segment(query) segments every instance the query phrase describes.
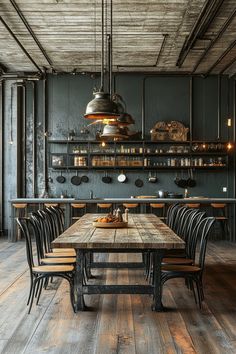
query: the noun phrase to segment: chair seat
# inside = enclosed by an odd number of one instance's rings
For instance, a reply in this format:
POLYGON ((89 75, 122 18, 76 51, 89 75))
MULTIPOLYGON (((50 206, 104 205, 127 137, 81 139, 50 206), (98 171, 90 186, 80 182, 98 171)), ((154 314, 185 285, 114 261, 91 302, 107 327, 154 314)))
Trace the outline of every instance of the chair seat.
POLYGON ((82 203, 83 204, 72 203, 71 206, 72 208, 76 208, 81 209, 86 207, 86 204, 82 203))
POLYGON ((196 273, 200 271, 201 270, 200 268, 196 266, 186 265, 165 265, 161 267, 162 272, 169 272, 169 271, 182 273, 196 273))
POLYGON ((32 269, 34 273, 57 273, 70 272, 74 270, 74 268, 73 266, 65 265, 55 265, 53 266, 37 266, 32 268, 32 269))
POLYGON ((129 209, 133 208, 137 208, 138 207, 138 203, 133 204, 129 204, 125 203, 122 205, 126 208, 130 208, 129 209))
POLYGON ((62 253, 66 252, 70 252, 69 253, 73 251, 75 252, 76 251, 72 248, 53 248, 52 251, 56 253, 59 252, 60 253, 64 252, 62 253))
POLYGON ((170 265, 191 265, 193 264, 193 260, 191 259, 185 258, 172 257, 168 258, 163 258, 162 260, 162 264, 167 265, 165 264, 170 265))
POLYGON ((54 252, 46 253, 45 252, 45 257, 48 258, 64 257, 66 258, 69 257, 74 257, 76 256, 75 251, 72 250, 71 252, 60 252, 52 253, 54 252))
POLYGON ((76 263, 76 258, 69 257, 67 258, 45 258, 41 259, 41 263, 44 264, 56 264, 54 265, 61 264, 72 264, 76 263))

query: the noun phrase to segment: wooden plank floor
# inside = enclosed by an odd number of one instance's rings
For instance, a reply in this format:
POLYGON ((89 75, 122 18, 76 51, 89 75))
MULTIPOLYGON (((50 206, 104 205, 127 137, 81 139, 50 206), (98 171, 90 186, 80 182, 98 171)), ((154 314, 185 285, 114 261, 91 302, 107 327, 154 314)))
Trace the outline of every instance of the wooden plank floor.
MULTIPOLYGON (((7 243, 4 239, 0 239, 0 353, 8 354, 33 353, 110 354, 117 353, 128 354, 163 353, 167 354, 182 353, 222 354, 236 353, 236 244, 224 242, 209 242, 205 282, 206 300, 201 311, 196 306, 192 295, 185 287, 182 280, 171 280, 164 288, 164 294, 163 303, 168 307, 168 311, 163 313, 152 312, 150 308, 151 297, 147 295, 98 295, 86 297, 86 303, 89 307, 88 311, 74 314, 70 305, 67 281, 55 281, 42 295, 39 306, 34 306, 30 315, 27 314, 26 301, 29 289, 29 275, 25 258, 25 246, 23 241, 15 244, 7 243)), ((109 284, 118 282, 140 284, 143 280, 142 270, 96 270, 96 281, 105 281, 109 284)), ((110 260, 127 261, 127 254, 116 255, 112 254, 110 260)), ((129 255, 129 259, 137 260, 137 255, 129 255)))

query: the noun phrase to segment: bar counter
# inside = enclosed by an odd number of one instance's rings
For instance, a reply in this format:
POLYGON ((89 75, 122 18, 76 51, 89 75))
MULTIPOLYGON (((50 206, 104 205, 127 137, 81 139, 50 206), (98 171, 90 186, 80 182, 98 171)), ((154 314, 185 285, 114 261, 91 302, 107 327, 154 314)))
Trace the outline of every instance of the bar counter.
MULTIPOLYGON (((207 197, 203 197, 173 198, 132 198, 125 197, 121 198, 96 198, 90 199, 62 198, 14 198, 9 201, 11 210, 8 230, 8 238, 11 243, 16 241, 15 225, 16 209, 13 204, 27 204, 27 206, 35 205, 39 208, 43 207, 45 203, 48 204, 52 203, 64 205, 65 211, 65 226, 69 227, 70 223, 71 211, 70 203, 84 203, 88 204, 107 203, 111 203, 117 206, 123 203, 137 203, 143 206, 142 212, 145 212, 145 205, 151 203, 163 203, 167 204, 182 203, 184 204, 189 203, 199 203, 205 205, 209 205, 212 203, 224 203, 232 205, 236 205, 236 198, 229 198, 207 197)), ((230 212, 229 218, 232 222, 233 208, 229 208, 230 212)), ((231 221, 231 235, 234 231, 234 226, 231 221)))

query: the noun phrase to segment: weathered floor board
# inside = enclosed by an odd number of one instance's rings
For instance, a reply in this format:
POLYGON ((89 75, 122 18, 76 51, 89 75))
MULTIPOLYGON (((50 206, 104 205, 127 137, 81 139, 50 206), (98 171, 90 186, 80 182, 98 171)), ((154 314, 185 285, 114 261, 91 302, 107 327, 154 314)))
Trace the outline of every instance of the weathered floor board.
MULTIPOLYGON (((186 288, 182 280, 171 280, 165 285, 163 295, 163 303, 169 309, 163 313, 157 313, 150 311, 151 295, 95 295, 86 297, 87 311, 73 314, 69 299, 69 288, 66 281, 54 281, 42 295, 39 306, 33 306, 31 314, 27 314, 26 302, 29 289, 29 274, 25 257, 24 242, 9 244, 0 240, 0 353, 8 354, 21 354, 41 353, 60 354, 64 353, 97 354, 155 354, 206 354, 230 354, 236 353, 236 308, 235 304, 236 292, 236 260, 235 256, 236 244, 224 242, 209 242, 206 270, 204 281, 206 298, 201 311, 196 307, 192 294, 186 288)), ((104 281, 108 284, 119 284, 141 284, 144 280, 143 271, 130 269, 108 270, 93 270, 94 278, 92 282, 104 281)), ((138 261, 140 255, 112 254, 108 257, 113 261, 138 261)), ((100 260, 109 256, 100 255, 100 260)))

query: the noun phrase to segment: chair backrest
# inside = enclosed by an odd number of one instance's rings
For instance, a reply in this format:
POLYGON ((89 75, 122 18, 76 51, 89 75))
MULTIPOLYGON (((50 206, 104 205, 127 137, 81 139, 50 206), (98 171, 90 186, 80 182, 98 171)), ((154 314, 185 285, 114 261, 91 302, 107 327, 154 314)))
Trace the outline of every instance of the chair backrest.
POLYGON ((63 233, 63 232, 65 229, 65 217, 63 209, 58 206, 56 207, 52 206, 51 208, 52 212, 53 210, 57 216, 59 227, 59 234, 63 233))
POLYGON ((44 258, 45 257, 45 253, 47 253, 51 251, 51 244, 52 238, 50 234, 51 233, 50 224, 47 214, 42 211, 37 211, 36 213, 32 213, 31 216, 32 221, 34 225, 35 230, 35 234, 37 246, 37 248, 39 252, 40 258, 44 258))
POLYGON ((35 264, 34 263, 33 251, 31 235, 30 230, 30 226, 34 227, 33 226, 29 218, 19 217, 15 219, 19 227, 23 234, 26 241, 26 249, 27 263, 28 263, 31 275, 32 275, 32 268, 33 268, 35 264))
POLYGON ((177 203, 170 205, 167 210, 166 217, 166 222, 167 226, 171 227, 171 223, 173 215, 175 211, 176 210, 177 210, 180 205, 177 203))
POLYGON ((180 238, 181 237, 183 239, 185 238, 186 228, 188 227, 188 223, 191 217, 194 213, 197 213, 197 210, 187 209, 181 214, 181 218, 178 223, 176 232, 180 238))
POLYGON ((195 260, 195 264, 197 265, 203 270, 204 266, 206 249, 208 237, 210 231, 212 226, 215 221, 215 217, 206 217, 196 224, 194 228, 193 233, 191 237, 190 252, 190 257, 195 260), (196 259, 196 254, 197 244, 199 241, 199 248, 198 259, 196 259))
POLYGON ((214 224, 215 220, 215 218, 213 217, 209 217, 205 219, 202 220, 206 220, 202 234, 200 241, 199 252, 198 264, 199 266, 202 270, 203 272, 205 261, 206 249, 207 245, 208 237, 213 224, 214 224))
POLYGON ((188 224, 186 229, 186 233, 184 238, 186 245, 185 247, 186 253, 187 258, 195 259, 196 243, 194 244, 191 243, 194 242, 195 242, 195 236, 197 232, 198 226, 203 218, 204 218, 206 213, 198 210, 197 213, 193 213, 188 221, 188 224))
POLYGON ((177 233, 179 226, 182 220, 182 218, 186 212, 188 210, 186 206, 180 206, 174 216, 174 219, 172 223, 172 227, 171 227, 174 232, 177 233))

